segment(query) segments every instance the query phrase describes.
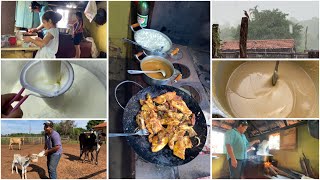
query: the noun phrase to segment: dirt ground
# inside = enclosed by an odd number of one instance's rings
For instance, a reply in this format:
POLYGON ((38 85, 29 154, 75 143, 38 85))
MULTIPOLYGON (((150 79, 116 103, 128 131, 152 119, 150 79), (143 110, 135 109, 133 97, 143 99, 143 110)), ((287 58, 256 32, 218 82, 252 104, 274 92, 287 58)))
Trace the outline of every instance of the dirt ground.
MULTIPOLYGON (((91 178, 98 179, 106 179, 107 175, 106 171, 106 145, 102 146, 99 154, 98 161, 98 166, 93 163, 86 162, 82 163, 79 159, 80 148, 78 144, 63 144, 63 153, 57 168, 57 174, 59 179, 87 179, 91 178)), ((18 167, 19 174, 13 173, 15 174, 11 174, 11 167, 14 154, 20 154, 24 156, 30 153, 35 154, 39 153, 43 149, 43 145, 23 145, 19 151, 18 146, 14 144, 14 150, 9 150, 7 145, 1 145, 1 179, 21 179, 21 167, 18 167)), ((38 159, 38 163, 30 163, 27 169, 27 179, 48 179, 48 172, 46 164, 47 160, 46 156, 38 159)))

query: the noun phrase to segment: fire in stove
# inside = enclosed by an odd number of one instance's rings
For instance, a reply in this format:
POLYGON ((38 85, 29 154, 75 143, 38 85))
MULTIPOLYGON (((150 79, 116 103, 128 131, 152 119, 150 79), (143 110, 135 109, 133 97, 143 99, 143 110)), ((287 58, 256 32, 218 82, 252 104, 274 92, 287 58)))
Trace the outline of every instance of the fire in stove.
POLYGON ((278 175, 280 175, 295 179, 296 177, 293 176, 283 171, 276 167, 270 162, 265 162, 264 164, 264 168, 266 175, 278 177, 278 175))

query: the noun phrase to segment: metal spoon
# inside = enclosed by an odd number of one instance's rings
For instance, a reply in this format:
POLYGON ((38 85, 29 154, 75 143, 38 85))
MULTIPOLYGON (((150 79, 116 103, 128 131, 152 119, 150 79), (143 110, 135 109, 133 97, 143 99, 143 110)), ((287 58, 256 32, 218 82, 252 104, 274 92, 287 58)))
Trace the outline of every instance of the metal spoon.
POLYGON ((148 129, 141 129, 135 133, 109 133, 108 136, 111 137, 115 137, 128 136, 140 135, 139 136, 149 135, 148 131, 146 130, 148 129))
POLYGON ((130 74, 142 74, 145 73, 143 74, 150 73, 161 73, 163 77, 166 77, 166 72, 163 70, 160 69, 156 71, 147 71, 133 70, 128 70, 126 71, 130 74))
POLYGON ((272 85, 275 86, 279 77, 278 75, 278 71, 279 61, 276 61, 275 69, 272 77, 272 85))

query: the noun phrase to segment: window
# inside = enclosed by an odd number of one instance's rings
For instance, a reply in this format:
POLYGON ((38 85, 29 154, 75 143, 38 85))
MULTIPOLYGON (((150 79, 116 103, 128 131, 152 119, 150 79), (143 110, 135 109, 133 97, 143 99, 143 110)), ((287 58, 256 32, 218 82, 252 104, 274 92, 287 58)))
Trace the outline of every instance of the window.
POLYGON ((63 9, 57 9, 57 12, 62 15, 62 19, 57 23, 57 27, 60 28, 67 28, 69 16, 69 10, 63 9))
POLYGON ((215 153, 220 153, 220 154, 224 153, 224 142, 225 134, 223 132, 215 131, 213 129, 212 134, 212 152, 215 153))
POLYGON ((280 133, 276 133, 269 135, 269 150, 276 149, 274 150, 279 150, 280 148, 280 133))

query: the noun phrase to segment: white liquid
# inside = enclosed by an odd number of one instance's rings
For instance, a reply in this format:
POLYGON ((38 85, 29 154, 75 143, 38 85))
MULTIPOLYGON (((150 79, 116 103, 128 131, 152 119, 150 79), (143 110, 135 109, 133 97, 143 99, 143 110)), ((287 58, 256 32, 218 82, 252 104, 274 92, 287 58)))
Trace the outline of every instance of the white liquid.
MULTIPOLYGON (((22 118, 99 118, 106 117, 106 90, 102 83, 98 79, 98 78, 86 69, 78 65, 72 64, 74 71, 74 80, 73 84, 69 90, 64 94, 60 96, 53 98, 44 98, 44 99, 32 96, 31 96, 22 104, 21 108, 24 114, 22 118)), ((21 88, 21 85, 17 78, 20 74, 20 69, 8 66, 10 70, 18 70, 13 72, 8 71, 2 72, 2 79, 5 81, 2 81, 1 86, 2 94, 14 92, 18 92, 21 88), (16 77, 15 84, 5 82, 12 81, 12 76, 16 77), (11 88, 6 84, 12 84, 11 88)), ((15 62, 11 62, 5 65, 17 65, 19 64, 15 62)), ((26 89, 23 95, 31 93, 26 89)))
POLYGON ((275 63, 270 61, 266 62, 250 61, 242 64, 230 75, 226 89, 226 96, 230 107, 234 115, 241 118, 272 118, 295 117, 310 117, 316 111, 318 111, 318 101, 316 88, 312 80, 306 72, 300 66, 293 62, 288 62, 284 61, 280 63, 279 70, 279 78, 276 85, 272 86, 271 79, 273 74, 275 63))
POLYGON ((41 60, 42 66, 43 68, 45 73, 48 84, 55 84, 59 82, 61 78, 61 61, 55 61, 47 60, 43 60, 42 62, 41 60))

